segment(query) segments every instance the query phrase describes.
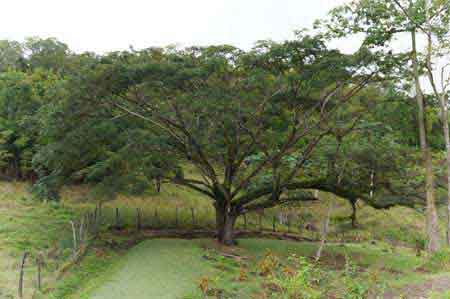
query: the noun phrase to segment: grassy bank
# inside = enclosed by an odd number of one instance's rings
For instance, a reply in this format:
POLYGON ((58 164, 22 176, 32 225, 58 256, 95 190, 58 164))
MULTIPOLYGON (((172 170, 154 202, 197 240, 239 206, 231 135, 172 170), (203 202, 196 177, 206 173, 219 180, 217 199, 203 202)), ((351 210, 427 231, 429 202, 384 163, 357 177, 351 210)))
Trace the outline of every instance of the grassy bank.
POLYGON ((323 297, 316 298, 377 298, 375 297, 360 297, 368 294, 381 295, 387 290, 399 289, 408 284, 430 279, 436 275, 419 270, 426 260, 415 256, 409 249, 400 248, 395 252, 391 252, 382 244, 329 244, 325 249, 322 259, 316 264, 313 259, 318 244, 285 241, 253 239, 239 240, 238 246, 234 248, 223 247, 210 240, 171 240, 163 239, 145 241, 125 251, 117 250, 126 240, 117 240, 117 249, 95 249, 93 253, 58 286, 52 298, 126 299, 130 298, 180 298, 187 299, 214 298, 220 292, 224 298, 285 298, 286 290, 280 288, 281 280, 299 269, 298 258, 307 257, 305 264, 300 264, 304 271, 304 282, 310 284, 312 294, 318 291, 323 297), (75 285, 79 287, 68 297, 70 287, 75 285))
POLYGON ((18 269, 22 255, 26 252, 31 253, 25 265, 24 286, 24 298, 31 298, 35 292, 37 275, 35 259, 39 254, 44 258, 45 262, 42 275, 45 288, 53 284, 56 276, 56 271, 65 260, 70 256, 72 240, 69 221, 75 217, 76 212, 68 208, 64 208, 57 204, 42 203, 32 199, 25 184, 7 183, 9 184, 0 184, 0 298, 14 298, 17 294, 19 275, 18 269))
MULTIPOLYGON (((214 212, 210 201, 188 190, 165 184, 160 194, 146 194, 142 196, 121 196, 103 202, 104 229, 115 222, 115 210, 119 207, 121 224, 125 227, 125 234, 121 236, 103 232, 80 265, 73 266, 66 275, 56 282, 57 271, 70 258, 72 246, 72 234, 69 222, 80 215, 93 210, 98 202, 87 187, 75 187, 65 188, 61 203, 44 203, 34 200, 28 191, 27 185, 16 183, 3 183, 0 204, 0 289, 3 295, 15 296, 17 292, 18 268, 22 254, 26 251, 43 255, 45 259, 43 288, 46 294, 42 297, 64 299, 71 295, 84 296, 99 286, 107 283, 108 273, 116 273, 114 265, 124 257, 138 235, 136 231, 136 208, 142 212, 142 221, 144 226, 161 228, 174 227, 176 220, 176 210, 179 210, 178 226, 182 228, 203 227, 214 227, 214 212), (195 223, 192 222, 191 208, 195 208, 195 223)), ((399 287, 421 274, 410 271, 424 261, 414 257, 415 252, 402 246, 414 248, 418 239, 423 241, 423 216, 417 211, 405 208, 396 208, 386 211, 378 211, 363 205, 358 206, 358 229, 350 227, 350 206, 344 201, 339 201, 332 215, 329 240, 335 242, 347 241, 361 243, 347 246, 333 245, 324 252, 325 269, 342 269, 347 256, 366 273, 374 273, 393 286, 399 287)), ((283 259, 290 255, 292 249, 297 255, 310 256, 315 252, 315 244, 298 244, 269 240, 242 240, 239 248, 251 261, 246 272, 246 280, 238 280, 242 266, 231 266, 232 270, 224 278, 212 273, 202 278, 219 290, 229 285, 225 291, 233 294, 240 290, 247 295, 258 291, 263 281, 255 268, 264 257, 267 248, 283 259)), ((259 230, 261 219, 263 229, 271 230, 276 216, 276 230, 297 232, 306 237, 317 238, 327 210, 327 197, 323 194, 324 202, 267 210, 263 215, 255 214, 247 215, 247 229, 259 230), (289 224, 278 222, 279 212, 289 212, 293 215, 289 224), (301 226, 308 224, 317 230, 308 230, 301 226)), ((26 267, 25 280, 25 298, 30 298, 35 292, 36 268, 32 257, 26 267)), ((191 241, 189 255, 196 256, 205 253, 220 256, 211 241, 191 241)), ((205 269, 221 269, 221 257, 206 261, 205 269)), ((182 292, 194 290, 192 296, 197 295, 199 280, 189 275, 191 284, 182 292)), ((242 216, 238 222, 238 227, 243 229, 244 221, 242 216)), ((331 286, 337 280, 327 275, 331 286)), ((144 277, 150 274, 132 270, 144 277)), ((176 257, 169 256, 165 261, 169 262, 176 257)), ((141 249, 140 254, 145 255, 147 250, 141 249)), ((195 267, 190 266, 190 262, 185 262, 190 269, 195 267)), ((340 275, 333 270, 330 275, 340 275)), ((364 273, 361 278, 368 280, 364 273)), ((145 248, 151 245, 139 245, 145 248)), ((164 261, 163 257, 155 259, 164 261)), ((164 254, 161 247, 160 254, 164 254)))

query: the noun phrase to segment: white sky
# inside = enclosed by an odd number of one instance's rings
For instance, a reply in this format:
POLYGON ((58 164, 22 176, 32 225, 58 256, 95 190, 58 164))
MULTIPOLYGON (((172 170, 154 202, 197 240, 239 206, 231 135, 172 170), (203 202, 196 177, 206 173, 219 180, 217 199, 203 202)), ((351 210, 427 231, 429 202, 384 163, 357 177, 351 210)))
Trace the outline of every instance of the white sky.
MULTIPOLYGON (((266 39, 280 41, 294 37, 293 31, 304 28, 310 28, 315 20, 326 16, 328 10, 351 0, 0 0, 0 39, 8 39, 22 41, 27 37, 36 36, 44 38, 54 37, 67 44, 75 52, 91 51, 102 53, 127 49, 132 46, 136 49, 158 46, 176 45, 181 46, 221 44, 230 44, 245 49, 250 48, 257 40, 266 39)), ((330 44, 345 52, 351 52, 359 47, 360 42, 359 38, 351 38, 330 44)), ((409 40, 400 38, 396 43, 395 49, 410 49, 409 40)))
MULTIPOLYGON (((0 39, 12 39, 21 41, 28 36, 55 37, 69 45, 71 49, 78 52, 85 51, 105 52, 126 49, 131 45, 138 49, 153 46, 165 46, 171 44, 176 44, 181 46, 217 44, 230 44, 243 48, 249 48, 256 40, 265 39, 282 40, 293 37, 293 30, 311 26, 314 20, 325 16, 328 10, 349 0, 0 0, 0 39)), ((338 47, 344 50, 352 46, 347 42, 338 47)))

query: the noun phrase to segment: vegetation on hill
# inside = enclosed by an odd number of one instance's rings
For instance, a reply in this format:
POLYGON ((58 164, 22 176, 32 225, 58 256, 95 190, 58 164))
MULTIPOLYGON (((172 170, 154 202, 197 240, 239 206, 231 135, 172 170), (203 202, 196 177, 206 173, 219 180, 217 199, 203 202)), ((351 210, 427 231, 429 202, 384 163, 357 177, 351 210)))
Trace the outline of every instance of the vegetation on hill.
MULTIPOLYGON (((103 282, 103 287, 89 286, 86 280, 100 281, 110 274, 140 290, 150 270, 142 268, 139 259, 149 257, 162 276, 153 278, 149 293, 162 298, 164 292, 175 285, 169 297, 192 291, 192 297, 257 295, 267 298, 369 298, 382 293, 386 299, 398 294, 385 293, 383 288, 396 286, 393 280, 428 279, 428 273, 443 275, 429 280, 448 287, 450 232, 450 143, 448 109, 450 93, 450 0, 364 0, 349 2, 331 11, 323 20, 318 20, 310 30, 298 30, 290 41, 258 41, 247 51, 228 45, 131 49, 104 54, 76 53, 55 38, 29 38, 23 42, 0 40, 0 177, 4 191, 0 200, 0 296, 12 296, 15 279, 11 272, 23 257, 20 277, 47 276, 45 287, 31 281, 46 295, 64 298, 70 295, 102 297, 119 296, 115 283, 103 282), (156 231, 179 236, 214 236, 218 241, 152 240, 133 247, 139 240, 157 237, 156 231), (331 41, 342 41, 355 36, 362 38, 356 50, 347 54, 330 47, 331 41), (285 241, 241 240, 252 231, 266 231, 263 236, 320 242, 295 244, 285 241), (165 268, 178 254, 184 265, 175 273, 165 268), (397 37, 409 42, 407 49, 396 48, 397 37), (190 282, 203 274, 197 289, 190 282), (176 284, 176 275, 187 277, 183 283, 176 284), (97 271, 99 267, 110 268, 110 273, 97 271), (205 272, 192 272, 195 264, 205 272), (26 257, 35 264, 27 267, 26 257), (82 263, 73 269, 67 265, 82 263), (225 270, 223 278, 216 270, 225 270)), ((427 288, 427 280, 419 288, 427 288)))
POLYGON ((418 170, 414 115, 414 109, 403 90, 390 81, 403 61, 363 47, 350 56, 326 48, 326 38, 299 33, 298 40, 281 43, 262 42, 247 52, 227 46, 183 49, 152 49, 114 53, 103 56, 73 54, 55 40, 31 40, 24 47, 36 42, 43 49, 50 44, 59 51, 53 54, 52 49, 24 56, 25 70, 21 64, 2 74, 4 111, 4 175, 11 178, 33 178, 35 194, 44 199, 57 199, 61 186, 83 182, 92 185, 98 198, 110 199, 120 193, 138 194, 152 188, 160 191, 162 182, 190 188, 210 198, 214 204, 219 240, 229 244, 233 243, 233 230, 237 218, 247 213, 297 202, 318 200, 310 189, 332 192, 347 200, 355 207, 358 199, 376 208, 387 208, 396 205, 419 206, 423 204, 422 178, 418 170), (48 55, 45 66, 35 67, 33 55, 48 55), (47 63, 55 59, 48 52, 64 60, 57 66, 47 63), (194 169, 194 175, 184 172, 185 164, 194 169), (398 114, 405 116, 399 122, 398 114))

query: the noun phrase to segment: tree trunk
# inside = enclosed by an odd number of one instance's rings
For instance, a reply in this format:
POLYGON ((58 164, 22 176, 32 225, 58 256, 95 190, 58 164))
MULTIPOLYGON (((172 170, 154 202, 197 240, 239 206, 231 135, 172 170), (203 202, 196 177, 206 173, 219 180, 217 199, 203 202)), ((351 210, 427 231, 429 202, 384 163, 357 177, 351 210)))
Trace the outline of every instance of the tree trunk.
POLYGON ((442 94, 439 96, 440 100, 441 110, 441 114, 443 126, 443 132, 445 140, 446 150, 447 175, 447 218, 446 239, 447 245, 450 245, 450 137, 449 133, 448 114, 448 109, 445 95, 442 94))
POLYGON ((327 236, 329 229, 330 220, 334 207, 334 203, 336 199, 336 196, 332 195, 334 196, 330 200, 328 211, 325 219, 323 225, 321 239, 320 244, 317 250, 316 255, 316 261, 319 261, 320 257, 321 257, 322 251, 326 241, 327 236))
POLYGON ((420 76, 417 55, 416 33, 415 30, 411 31, 412 43, 412 61, 417 103, 418 107, 418 120, 420 143, 424 166, 426 182, 425 186, 426 190, 426 224, 428 241, 427 248, 428 252, 434 252, 438 250, 440 246, 439 241, 439 232, 437 211, 435 203, 434 180, 432 165, 432 157, 427 142, 427 136, 425 124, 425 109, 424 98, 420 83, 420 76))
POLYGON ((161 191, 161 179, 162 178, 158 177, 156 179, 156 187, 157 193, 160 193, 161 191))
POLYGON ((227 210, 226 205, 222 203, 216 202, 215 206, 216 212, 216 220, 217 238, 220 243, 230 246, 235 245, 234 234, 234 227, 237 217, 238 216, 234 215, 227 210))
MULTIPOLYGON (((443 90, 439 91, 434 80, 432 60, 433 50, 433 33, 430 10, 433 6, 433 0, 428 0, 425 2, 425 6, 427 29, 427 47, 426 62, 428 74, 428 78, 434 92, 440 103, 442 123, 443 123, 443 132, 445 140, 446 150, 447 174, 447 217, 446 240, 447 245, 450 245, 450 142, 448 118, 448 106, 447 100, 445 83, 441 82, 443 90)), ((443 75, 444 69, 442 69, 442 75, 441 80, 444 81, 443 75)))
POLYGON ((357 228, 357 212, 356 201, 351 201, 352 212, 351 217, 351 224, 352 228, 357 228))
POLYGON ((228 216, 224 226, 222 238, 222 243, 226 245, 231 246, 236 244, 236 242, 234 239, 234 227, 236 219, 236 216, 228 216))

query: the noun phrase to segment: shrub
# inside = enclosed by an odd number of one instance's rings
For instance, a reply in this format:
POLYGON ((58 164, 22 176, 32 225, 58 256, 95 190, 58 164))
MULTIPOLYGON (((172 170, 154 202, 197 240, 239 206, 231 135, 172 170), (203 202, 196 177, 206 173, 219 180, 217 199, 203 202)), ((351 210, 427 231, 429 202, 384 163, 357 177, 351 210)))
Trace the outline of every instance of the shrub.
POLYGON ((303 299, 317 299, 321 298, 321 291, 315 286, 318 280, 319 274, 318 270, 315 265, 309 262, 306 258, 302 257, 291 256, 289 260, 294 262, 295 268, 293 269, 286 267, 276 275, 271 277, 271 282, 276 285, 279 292, 275 298, 303 299))
POLYGON ((428 258, 422 267, 425 270, 431 272, 437 272, 446 270, 450 270, 450 248, 445 248, 434 253, 428 258))
POLYGON ((346 257, 346 261, 345 265, 343 282, 345 287, 346 291, 342 299, 365 299, 368 291, 367 287, 361 283, 357 280, 358 274, 358 268, 351 260, 347 255, 346 257))

